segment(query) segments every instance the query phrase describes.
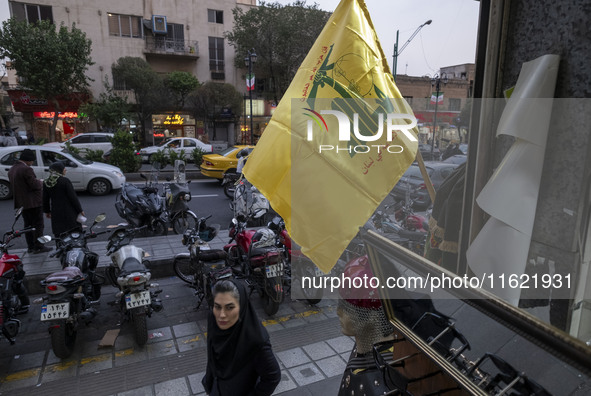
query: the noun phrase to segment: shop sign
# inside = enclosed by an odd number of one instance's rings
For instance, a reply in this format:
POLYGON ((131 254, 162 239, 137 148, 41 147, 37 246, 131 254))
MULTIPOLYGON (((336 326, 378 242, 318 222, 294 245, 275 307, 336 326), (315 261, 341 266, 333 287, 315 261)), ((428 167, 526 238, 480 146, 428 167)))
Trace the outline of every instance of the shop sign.
POLYGON ((176 114, 172 116, 167 116, 166 118, 163 122, 163 124, 168 125, 180 125, 184 124, 184 118, 177 114, 176 114))
MULTIPOLYGON (((43 112, 34 112, 33 114, 35 118, 42 118, 53 119, 55 115, 55 112, 49 112, 45 111, 43 112)), ((74 112, 63 112, 58 114, 58 118, 62 119, 67 118, 78 118, 78 113, 74 112)))

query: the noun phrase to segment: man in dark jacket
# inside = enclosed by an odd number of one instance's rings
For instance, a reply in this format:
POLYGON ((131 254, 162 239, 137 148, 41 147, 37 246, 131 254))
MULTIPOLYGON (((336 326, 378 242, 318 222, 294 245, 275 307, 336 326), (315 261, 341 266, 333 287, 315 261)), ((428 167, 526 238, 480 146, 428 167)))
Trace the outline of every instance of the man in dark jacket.
POLYGON ((52 249, 44 246, 36 239, 43 235, 44 227, 44 222, 42 208, 42 191, 43 185, 42 181, 36 178, 34 171, 31 166, 36 159, 36 152, 26 148, 22 152, 18 161, 9 170, 8 175, 14 198, 14 202, 15 208, 23 208, 22 215, 25 227, 34 227, 36 231, 27 233, 25 235, 29 253, 38 253, 47 252, 52 249))
POLYGON ((62 233, 69 231, 82 226, 78 221, 79 216, 85 216, 81 205, 70 180, 65 177, 66 168, 63 163, 58 161, 50 165, 50 176, 44 181, 43 194, 43 210, 47 218, 51 218, 52 230, 56 238, 60 237, 62 233))

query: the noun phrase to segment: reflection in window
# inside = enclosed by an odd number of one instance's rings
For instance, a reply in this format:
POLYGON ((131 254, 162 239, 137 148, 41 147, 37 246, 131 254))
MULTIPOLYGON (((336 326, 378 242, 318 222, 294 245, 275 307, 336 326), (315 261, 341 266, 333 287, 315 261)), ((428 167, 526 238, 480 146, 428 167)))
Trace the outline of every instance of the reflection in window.
POLYGON ((213 23, 223 24, 223 11, 219 10, 208 9, 208 22, 213 23))
POLYGON ((216 37, 209 37, 209 57, 210 69, 211 71, 222 72, 224 71, 224 39, 216 37))

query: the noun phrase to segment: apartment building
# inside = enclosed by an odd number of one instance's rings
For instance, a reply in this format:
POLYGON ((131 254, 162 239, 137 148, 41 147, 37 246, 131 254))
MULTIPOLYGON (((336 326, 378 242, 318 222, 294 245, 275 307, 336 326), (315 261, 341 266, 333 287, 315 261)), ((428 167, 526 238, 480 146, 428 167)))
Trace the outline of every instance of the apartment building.
MULTIPOLYGON (((92 80, 91 93, 95 98, 104 91, 103 82, 106 78, 120 94, 125 94, 124 82, 113 80, 111 67, 119 58, 127 56, 140 57, 146 60, 156 72, 165 74, 176 70, 192 73, 200 82, 215 81, 232 84, 240 91, 245 91, 244 71, 234 68, 234 49, 224 37, 224 32, 232 30, 233 24, 232 9, 236 7, 256 7, 256 0, 104 0, 100 1, 82 0, 37 0, 33 3, 9 0, 10 16, 26 21, 49 20, 58 25, 62 23, 70 27, 74 22, 92 41, 92 58, 95 64, 90 67, 87 73, 92 80)), ((52 114, 51 105, 41 98, 29 98, 24 91, 19 91, 17 78, 13 70, 9 77, 10 94, 15 109, 23 114, 24 127, 40 137, 44 137, 48 117, 52 114)), ((195 120, 191 114, 165 112, 153 116, 154 131, 159 137, 170 136, 196 136, 208 140, 206 126, 195 120)), ((73 101, 68 108, 69 113, 60 123, 62 138, 70 132, 81 132, 93 126, 80 125, 76 120, 79 101, 73 101)), ((232 140, 235 126, 229 123, 216 127, 217 140, 232 140)))

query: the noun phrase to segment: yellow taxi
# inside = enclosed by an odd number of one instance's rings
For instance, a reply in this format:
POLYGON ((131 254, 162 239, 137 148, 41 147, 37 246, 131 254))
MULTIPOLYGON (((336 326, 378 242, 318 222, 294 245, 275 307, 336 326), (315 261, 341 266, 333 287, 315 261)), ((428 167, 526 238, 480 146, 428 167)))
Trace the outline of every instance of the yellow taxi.
POLYGON ((237 145, 235 146, 231 146, 219 153, 213 154, 208 154, 203 156, 203 160, 201 166, 200 165, 201 174, 208 177, 216 178, 221 180, 227 171, 234 172, 236 171, 238 160, 235 156, 244 148, 248 149, 249 154, 254 148, 254 146, 246 145, 237 145))

